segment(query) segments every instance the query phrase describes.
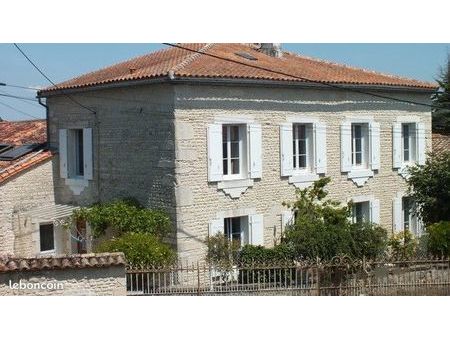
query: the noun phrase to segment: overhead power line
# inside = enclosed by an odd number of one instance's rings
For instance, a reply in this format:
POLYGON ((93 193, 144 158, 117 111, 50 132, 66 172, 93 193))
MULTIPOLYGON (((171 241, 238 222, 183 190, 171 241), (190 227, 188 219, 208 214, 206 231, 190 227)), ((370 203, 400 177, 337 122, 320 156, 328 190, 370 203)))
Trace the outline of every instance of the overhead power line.
POLYGON ((17 88, 31 90, 37 91, 41 89, 40 88, 32 87, 17 85, 10 84, 6 83, 2 83, 3 86, 5 86, 17 88))
MULTIPOLYGON (((28 61, 42 76, 54 86, 57 88, 59 87, 40 69, 27 55, 15 42, 14 45, 18 50, 28 61)), ((62 94, 67 97, 73 102, 83 108, 95 114, 96 114, 96 112, 90 108, 82 104, 76 100, 76 99, 71 96, 67 94, 62 94)))
POLYGON ((24 100, 36 102, 39 100, 35 99, 26 97, 18 96, 10 94, 4 94, 0 93, 0 96, 9 97, 9 98, 13 98, 21 100, 24 100))
POLYGON ((12 106, 1 101, 0 100, 0 104, 13 110, 21 114, 25 115, 34 119, 41 119, 31 114, 27 113, 12 106))
POLYGON ((276 74, 286 76, 304 81, 305 82, 313 83, 318 84, 345 91, 349 91, 361 94, 369 95, 375 97, 394 101, 409 104, 424 106, 442 110, 442 107, 435 106, 430 104, 408 100, 401 99, 393 97, 375 93, 369 92, 355 88, 344 87, 339 85, 311 79, 304 77, 291 74, 256 65, 251 65, 244 62, 239 61, 206 52, 175 44, 169 43, 162 43, 165 45, 177 48, 211 57, 225 61, 230 62, 252 68, 267 71, 276 74))

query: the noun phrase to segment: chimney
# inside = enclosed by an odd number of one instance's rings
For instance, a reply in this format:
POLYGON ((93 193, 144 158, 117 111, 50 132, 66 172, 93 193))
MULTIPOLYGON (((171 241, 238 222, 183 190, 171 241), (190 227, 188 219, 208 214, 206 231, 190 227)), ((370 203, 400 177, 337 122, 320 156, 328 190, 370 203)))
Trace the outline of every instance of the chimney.
POLYGON ((282 57, 281 43, 262 43, 261 42, 259 51, 264 53, 270 56, 279 58, 282 57))

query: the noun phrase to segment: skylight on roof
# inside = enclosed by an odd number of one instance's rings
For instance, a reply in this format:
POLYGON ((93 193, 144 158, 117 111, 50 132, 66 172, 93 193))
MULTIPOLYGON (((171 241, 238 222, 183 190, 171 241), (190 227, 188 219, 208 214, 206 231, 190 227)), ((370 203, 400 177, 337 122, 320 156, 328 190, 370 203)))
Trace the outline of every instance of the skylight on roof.
POLYGON ((241 51, 239 52, 234 53, 239 56, 249 60, 254 61, 259 60, 256 57, 246 52, 241 51))
POLYGON ((0 154, 0 160, 5 161, 12 161, 33 151, 38 148, 41 144, 31 144, 27 145, 23 145, 16 148, 5 151, 1 153, 0 154))
POLYGON ((6 144, 0 144, 0 153, 4 152, 12 148, 12 145, 6 144))

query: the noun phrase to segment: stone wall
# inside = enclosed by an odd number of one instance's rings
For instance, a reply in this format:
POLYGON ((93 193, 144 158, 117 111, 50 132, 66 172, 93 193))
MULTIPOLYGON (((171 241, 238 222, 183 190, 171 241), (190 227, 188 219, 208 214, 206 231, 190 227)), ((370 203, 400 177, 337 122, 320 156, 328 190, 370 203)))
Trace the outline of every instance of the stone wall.
POLYGON ((23 228, 23 232, 18 233, 18 228, 13 228, 13 223, 18 221, 17 218, 19 214, 40 206, 50 205, 54 203, 52 163, 51 159, 32 167, 8 180, 0 185, 0 254, 7 254, 32 255, 36 254, 36 247, 31 240, 31 230, 23 228))
POLYGON ((64 296, 68 295, 99 296, 122 296, 126 295, 125 261, 122 254, 89 254, 85 255, 59 256, 49 258, 32 258, 26 259, 12 258, 0 260, 0 296, 9 295, 48 296, 53 295, 64 296))

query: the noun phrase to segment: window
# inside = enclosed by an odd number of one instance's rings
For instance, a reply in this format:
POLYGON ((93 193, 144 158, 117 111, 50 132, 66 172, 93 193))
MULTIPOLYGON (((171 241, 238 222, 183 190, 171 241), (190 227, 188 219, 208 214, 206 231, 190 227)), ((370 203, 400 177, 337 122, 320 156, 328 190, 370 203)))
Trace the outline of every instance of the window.
POLYGON ((353 221, 354 223, 358 223, 369 222, 370 220, 370 201, 367 201, 363 202, 353 203, 352 215, 353 221))
POLYGON ((410 231, 412 233, 417 236, 419 235, 419 230, 418 225, 417 218, 414 211, 415 209, 415 205, 411 198, 407 197, 403 197, 402 200, 402 213, 403 229, 406 230, 410 231))
POLYGON ((69 131, 69 159, 68 157, 69 165, 69 177, 84 177, 84 162, 83 145, 84 141, 83 134, 83 129, 73 129, 69 131))
POLYGON ((52 251, 55 249, 54 236, 54 228, 53 224, 49 223, 51 224, 40 224, 39 228, 40 240, 40 251, 43 252, 52 251))
POLYGON ((367 168, 368 144, 369 144, 368 139, 368 131, 367 133, 368 128, 367 124, 361 124, 353 123, 352 126, 352 167, 358 167, 367 168))
POLYGON ((414 162, 415 160, 415 124, 411 123, 403 123, 402 126, 402 147, 403 151, 402 153, 403 157, 402 161, 405 163, 410 162, 414 162))
POLYGON ((231 241, 235 241, 241 246, 248 244, 257 245, 264 245, 264 235, 263 214, 246 214, 243 216, 220 217, 211 221, 209 224, 209 236, 214 236, 220 234, 224 235, 231 241))
POLYGON ((240 246, 241 244, 242 235, 241 222, 241 217, 235 217, 231 218, 225 218, 224 221, 224 235, 231 241, 237 242, 240 246))
POLYGON ((312 156, 313 151, 312 146, 313 145, 312 130, 313 129, 311 124, 293 124, 293 170, 305 170, 310 171, 314 160, 312 156))
POLYGON ((244 148, 245 134, 245 126, 237 125, 222 125, 222 143, 223 165, 223 173, 224 177, 229 178, 243 177, 245 170, 244 165, 246 161, 244 148))

